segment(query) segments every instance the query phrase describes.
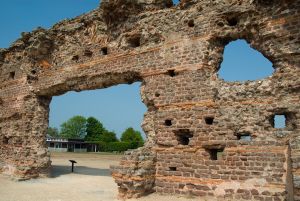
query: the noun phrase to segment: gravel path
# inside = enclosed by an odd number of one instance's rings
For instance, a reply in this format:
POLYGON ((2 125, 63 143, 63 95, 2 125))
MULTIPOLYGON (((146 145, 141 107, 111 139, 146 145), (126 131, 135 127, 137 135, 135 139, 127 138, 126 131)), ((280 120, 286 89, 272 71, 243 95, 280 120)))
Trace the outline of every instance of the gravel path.
MULTIPOLYGON (((117 186, 110 175, 109 166, 117 164, 121 157, 120 155, 107 155, 91 153, 80 154, 68 153, 52 153, 51 158, 53 167, 52 178, 35 179, 27 181, 15 182, 4 176, 0 176, 0 201, 116 201, 117 193, 117 186), (70 173, 70 165, 69 158, 77 161, 74 173, 70 173)), ((136 200, 141 201, 173 201, 194 200, 192 199, 166 196, 162 196, 155 194, 142 198, 136 200)), ((134 201, 135 199, 129 201, 134 201)))

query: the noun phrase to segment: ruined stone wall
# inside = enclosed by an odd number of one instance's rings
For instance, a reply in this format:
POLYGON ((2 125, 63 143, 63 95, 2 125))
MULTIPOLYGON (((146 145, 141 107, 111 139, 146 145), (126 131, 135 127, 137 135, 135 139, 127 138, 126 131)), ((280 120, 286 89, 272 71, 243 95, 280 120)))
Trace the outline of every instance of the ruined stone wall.
POLYGON ((250 0, 246 1, 234 0, 186 0, 173 7, 168 0, 128 1, 111 0, 102 2, 99 8, 87 14, 68 21, 62 21, 48 30, 38 29, 30 33, 26 33, 9 48, 0 50, 0 171, 17 179, 25 179, 48 175, 51 162, 46 149, 45 138, 48 121, 49 104, 52 96, 60 95, 71 90, 79 91, 104 88, 118 84, 142 81, 141 93, 143 101, 148 108, 142 125, 148 139, 144 147, 126 153, 119 166, 112 167, 112 174, 119 186, 120 197, 137 197, 153 192, 199 196, 224 200, 300 200, 300 149, 299 145, 300 121, 300 0, 250 0), (224 46, 235 39, 244 39, 252 46, 273 62, 275 71, 271 77, 261 80, 242 83, 234 82, 226 82, 217 76, 223 56, 224 46), (273 125, 273 117, 277 114, 284 114, 287 119, 287 128, 277 130, 273 125), (240 140, 244 134, 251 136, 251 141, 240 140))

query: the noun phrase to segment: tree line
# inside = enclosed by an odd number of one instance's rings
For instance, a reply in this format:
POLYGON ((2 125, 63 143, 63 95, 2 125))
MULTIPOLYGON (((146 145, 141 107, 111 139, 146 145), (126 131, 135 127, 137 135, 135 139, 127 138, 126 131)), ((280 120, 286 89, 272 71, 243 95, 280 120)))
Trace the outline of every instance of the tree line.
POLYGON ((117 137, 115 132, 107 130, 99 120, 94 117, 90 117, 86 118, 78 115, 71 118, 65 122, 60 125, 60 131, 54 127, 49 127, 47 133, 50 137, 73 139, 83 139, 87 142, 96 143, 99 145, 99 151, 121 151, 119 152, 125 151, 129 149, 134 149, 144 145, 144 141, 140 132, 135 130, 131 127, 127 128, 122 134, 120 140, 117 137))

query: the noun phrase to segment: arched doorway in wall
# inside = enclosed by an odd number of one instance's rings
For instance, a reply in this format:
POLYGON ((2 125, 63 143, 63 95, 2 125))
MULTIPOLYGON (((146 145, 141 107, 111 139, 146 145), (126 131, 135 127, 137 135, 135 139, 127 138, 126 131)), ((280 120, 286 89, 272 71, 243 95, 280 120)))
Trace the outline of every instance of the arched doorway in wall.
MULTIPOLYGON (((112 165, 118 165, 123 154, 122 149, 133 149, 141 145, 127 141, 122 133, 127 133, 127 136, 132 134, 132 129, 136 135, 138 131, 145 141, 145 135, 141 127, 144 114, 148 108, 142 103, 140 92, 140 82, 136 82, 132 84, 122 84, 104 89, 90 90, 79 92, 68 92, 63 95, 57 96, 53 96, 50 106, 49 121, 49 128, 56 128, 60 134, 56 137, 52 137, 48 135, 48 146, 51 156, 52 166, 51 175, 54 179, 53 182, 60 179, 67 182, 71 187, 76 188, 75 184, 81 185, 80 191, 91 191, 107 193, 108 200, 117 195, 117 185, 111 176, 109 167, 112 165), (83 117, 85 120, 86 130, 83 138, 67 138, 65 133, 72 124, 70 122, 78 122, 78 124, 82 124, 83 117), (87 139, 88 130, 87 125, 92 123, 92 133, 99 131, 102 138, 93 141, 93 136, 87 139), (78 163, 75 164, 74 173, 71 173, 71 164, 68 160, 74 160, 78 163), (104 140, 112 139, 115 133, 116 140, 109 142, 104 140), (109 133, 104 134, 105 131, 109 133), (101 124, 100 126, 97 121, 101 124)), ((91 199, 96 198, 91 195, 87 195, 91 199)), ((58 189, 58 194, 63 190, 58 189)))

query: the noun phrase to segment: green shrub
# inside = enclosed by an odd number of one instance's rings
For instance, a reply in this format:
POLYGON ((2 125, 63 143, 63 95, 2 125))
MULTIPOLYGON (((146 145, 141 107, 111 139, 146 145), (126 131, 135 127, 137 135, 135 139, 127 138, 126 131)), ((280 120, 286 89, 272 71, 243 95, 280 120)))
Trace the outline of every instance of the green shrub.
POLYGON ((141 146, 142 145, 138 142, 105 142, 100 141, 96 143, 100 146, 99 147, 101 152, 123 152, 128 150, 129 149, 135 149, 141 146))

